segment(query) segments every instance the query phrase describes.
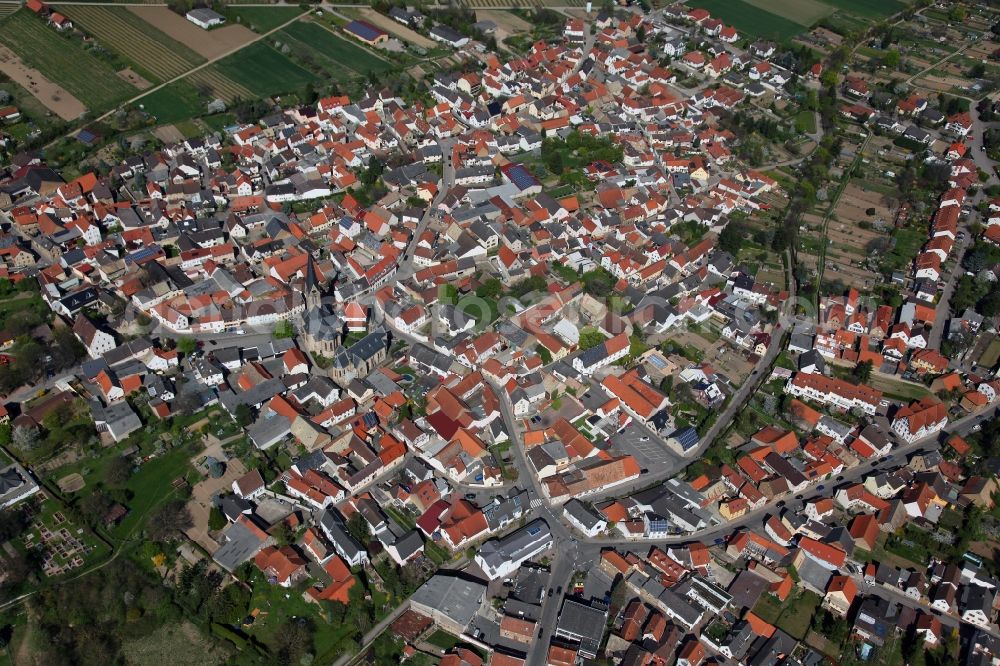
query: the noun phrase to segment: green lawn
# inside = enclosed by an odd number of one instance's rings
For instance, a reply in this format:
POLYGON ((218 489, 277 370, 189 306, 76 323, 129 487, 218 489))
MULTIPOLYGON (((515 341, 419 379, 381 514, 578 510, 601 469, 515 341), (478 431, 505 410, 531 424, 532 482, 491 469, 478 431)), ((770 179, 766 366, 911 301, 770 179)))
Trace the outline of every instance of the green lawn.
POLYGON ((235 115, 230 113, 223 113, 202 118, 201 121, 207 125, 212 131, 221 131, 226 127, 237 123, 237 119, 235 115))
POLYGON ((761 9, 741 0, 692 0, 687 6, 707 9, 713 17, 722 19, 746 36, 772 39, 779 42, 787 40, 804 31, 805 27, 793 21, 776 14, 761 9))
POLYGON ((346 40, 315 23, 309 22, 297 22, 279 32, 284 38, 308 47, 319 56, 330 63, 349 68, 364 75, 383 72, 393 69, 393 65, 361 47, 346 40))
POLYGON ((227 20, 231 23, 238 23, 258 33, 266 33, 302 14, 303 10, 297 6, 249 7, 229 6, 225 13, 227 20))
POLYGON ((71 94, 93 111, 105 110, 139 91, 119 77, 110 65, 89 53, 78 40, 62 36, 28 10, 21 10, 6 19, 0 27, 0 41, 12 50, 27 64, 38 69, 43 75, 62 86, 71 94))
POLYGON ((451 634, 439 629, 429 636, 425 641, 430 644, 445 650, 451 649, 459 643, 459 639, 451 634))
POLYGON ((873 372, 870 382, 872 387, 883 392, 887 397, 905 401, 916 400, 924 397, 930 395, 929 389, 923 386, 897 380, 874 373, 873 372))
POLYGON ((795 638, 802 639, 808 631, 812 617, 822 600, 820 596, 807 590, 797 588, 785 602, 780 602, 775 596, 768 594, 763 595, 753 609, 754 613, 766 621, 778 627, 795 638))
POLYGON ((174 492, 172 484, 177 478, 183 476, 190 470, 189 459, 192 454, 187 446, 178 446, 144 463, 138 471, 129 478, 126 487, 134 494, 128 505, 130 512, 111 533, 120 538, 128 536, 138 523, 145 520, 150 512, 162 501, 174 492))
POLYGON ((44 321, 48 321, 51 311, 39 295, 35 294, 28 296, 19 295, 15 293, 14 295, 5 297, 0 303, 0 328, 7 328, 8 321, 19 313, 31 311, 40 319, 44 321))
POLYGON ((166 124, 188 119, 205 113, 207 102, 203 100, 194 85, 183 78, 157 90, 138 101, 145 111, 155 117, 158 124, 166 124))
POLYGON ((298 65, 263 41, 259 41, 246 47, 218 62, 210 69, 214 69, 232 81, 259 95, 264 96, 298 91, 308 83, 317 81, 318 77, 298 65))
POLYGON ((884 257, 884 261, 891 269, 898 270, 909 265, 917 255, 920 248, 926 240, 926 231, 909 228, 897 229, 893 237, 895 247, 884 257))
POLYGON ((816 116, 812 111, 806 110, 801 110, 795 117, 795 127, 798 132, 812 134, 816 132, 816 116))
MULTIPOLYGON (((281 629, 296 618, 307 617, 313 619, 317 626, 314 638, 315 655, 324 655, 340 644, 344 638, 354 633, 357 628, 351 625, 333 626, 327 624, 317 612, 320 607, 303 599, 303 591, 312 584, 307 582, 288 589, 269 584, 260 573, 255 573, 251 581, 253 592, 249 606, 250 609, 259 608, 262 612, 252 627, 245 631, 248 635, 268 645, 272 645, 281 629)), ((318 661, 317 663, 331 663, 318 661)))

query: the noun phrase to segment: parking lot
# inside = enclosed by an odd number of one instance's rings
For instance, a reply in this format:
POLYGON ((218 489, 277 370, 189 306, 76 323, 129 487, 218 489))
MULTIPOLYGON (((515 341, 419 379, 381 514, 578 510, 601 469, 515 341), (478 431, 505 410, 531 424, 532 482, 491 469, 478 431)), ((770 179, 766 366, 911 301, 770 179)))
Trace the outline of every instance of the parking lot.
POLYGON ((620 433, 615 435, 611 440, 615 448, 623 453, 633 455, 639 463, 641 468, 656 472, 662 470, 664 466, 672 466, 681 464, 681 457, 669 450, 663 442, 655 435, 638 425, 633 423, 620 433))

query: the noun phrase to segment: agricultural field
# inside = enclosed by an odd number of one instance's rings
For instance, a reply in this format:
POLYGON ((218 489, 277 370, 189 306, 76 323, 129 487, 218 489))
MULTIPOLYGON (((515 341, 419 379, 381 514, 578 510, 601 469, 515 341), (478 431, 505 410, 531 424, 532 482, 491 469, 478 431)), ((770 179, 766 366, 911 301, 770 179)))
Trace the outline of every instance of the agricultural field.
POLYGON ((824 3, 835 8, 860 17, 869 18, 882 18, 903 11, 908 4, 897 0, 823 0, 824 3))
POLYGON ((792 38, 824 19, 839 30, 849 31, 866 25, 871 20, 889 16, 905 9, 906 3, 899 0, 691 0, 687 5, 708 9, 714 17, 720 18, 732 25, 740 32, 752 37, 762 37, 781 41, 792 38))
POLYGON ((126 8, 74 5, 58 7, 85 32, 96 38, 103 44, 137 65, 143 73, 147 73, 161 82, 177 77, 206 60, 197 53, 171 38, 126 8))
MULTIPOLYGON (((742 34, 749 37, 766 38, 781 42, 792 38, 805 30, 807 26, 762 9, 743 0, 692 0, 687 6, 707 9, 713 16, 721 19, 734 27, 742 34)), ((772 4, 766 0, 760 0, 765 3, 772 4)))
POLYGON ((762 10, 790 20, 805 27, 810 27, 821 19, 831 14, 836 10, 828 4, 819 0, 746 0, 746 2, 762 10))
POLYGON ((244 26, 257 33, 267 33, 276 28, 302 14, 303 10, 297 6, 276 6, 274 7, 229 7, 225 13, 228 22, 244 26))
POLYGON ((131 6, 128 10, 150 24, 154 25, 169 37, 186 46, 208 60, 225 55, 257 38, 251 30, 241 25, 226 25, 212 30, 210 39, 205 31, 165 6, 131 6))
POLYGON ((135 93, 136 89, 120 78, 111 66, 91 54, 76 40, 63 36, 25 9, 16 13, 5 19, 0 30, 0 41, 18 56, 25 64, 38 70, 42 75, 63 88, 88 108, 95 111, 105 110, 135 93))
MULTIPOLYGON (((211 78, 218 75, 257 96, 267 96, 300 90, 308 83, 317 81, 317 77, 274 49, 266 43, 256 42, 221 60, 210 67, 197 73, 206 75, 211 78)), ((226 81, 219 81, 223 88, 226 81)))
POLYGON ((254 91, 231 80, 214 67, 202 69, 185 78, 198 90, 202 91, 212 98, 218 97, 229 103, 236 98, 245 99, 251 99, 255 97, 254 91))
POLYGON ((347 67, 363 75, 385 72, 393 69, 393 65, 361 47, 351 43, 315 23, 307 22, 299 22, 289 26, 278 33, 283 38, 300 48, 306 47, 325 65, 341 68, 347 67))
POLYGON ((586 7, 586 0, 459 0, 459 5, 474 9, 500 9, 518 7, 524 8, 547 7, 586 7))

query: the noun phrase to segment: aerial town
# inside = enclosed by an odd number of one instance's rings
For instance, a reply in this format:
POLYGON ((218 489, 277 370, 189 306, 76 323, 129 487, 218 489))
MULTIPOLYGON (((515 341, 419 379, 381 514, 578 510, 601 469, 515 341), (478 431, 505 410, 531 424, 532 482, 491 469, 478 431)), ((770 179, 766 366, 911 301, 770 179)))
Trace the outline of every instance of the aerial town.
POLYGON ((889 0, 692 0, 686 4, 586 2, 318 5, 27 3, 0 6, 0 229, 0 665, 85 664, 489 665, 1000 666, 1000 288, 1000 9, 991 3, 889 0))

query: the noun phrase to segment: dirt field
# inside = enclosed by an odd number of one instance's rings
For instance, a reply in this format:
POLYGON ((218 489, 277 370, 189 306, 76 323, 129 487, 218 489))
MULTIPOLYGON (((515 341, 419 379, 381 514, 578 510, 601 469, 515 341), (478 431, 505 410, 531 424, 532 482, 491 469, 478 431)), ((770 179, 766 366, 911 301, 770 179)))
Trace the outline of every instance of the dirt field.
POLYGON ((25 65, 15 53, 6 47, 0 45, 0 71, 7 75, 12 80, 26 89, 49 109, 64 120, 74 120, 87 111, 86 106, 61 87, 45 78, 39 71, 25 65))
POLYGON ((916 85, 935 91, 947 91, 953 88, 964 89, 968 84, 968 80, 963 78, 953 77, 946 77, 931 75, 915 80, 916 85))
POLYGON ((152 131, 155 136, 166 144, 176 143, 184 140, 184 135, 173 125, 165 125, 152 131))
MULTIPOLYGON (((890 227, 895 216, 895 209, 890 207, 884 196, 880 192, 867 191, 856 183, 851 183, 842 195, 827 227, 826 270, 824 278, 835 279, 864 291, 871 290, 879 279, 878 275, 866 268, 865 263, 869 255, 868 244, 876 238, 887 237, 888 232, 862 228, 857 224, 862 221, 872 222, 881 219, 890 227), (872 207, 876 210, 875 215, 869 215, 865 212, 872 207)), ((822 244, 824 240, 818 227, 822 222, 822 216, 804 216, 803 223, 811 227, 808 235, 817 244, 822 244)))
POLYGON ((497 41, 501 43, 509 37, 515 34, 530 31, 532 27, 528 22, 517 16, 507 11, 476 9, 476 21, 490 20, 497 24, 496 37, 497 41))
POLYGON ((363 16, 365 20, 411 44, 427 49, 435 48, 436 43, 430 39, 416 32, 394 20, 370 8, 362 8, 358 10, 363 16))
POLYGON ((966 50, 965 55, 976 60, 986 60, 993 52, 995 45, 991 40, 976 43, 966 50))
POLYGON ((57 485, 62 493, 74 493, 81 490, 86 486, 85 481, 79 473, 73 473, 64 477, 57 482, 57 485))
POLYGON ((130 84, 141 90, 145 90, 153 86, 150 82, 135 72, 130 67, 117 72, 118 76, 122 78, 130 84))
POLYGON ((246 27, 238 25, 229 25, 207 32, 164 6, 130 6, 129 10, 156 27, 170 37, 189 47, 205 58, 212 59, 239 47, 253 40, 257 36, 246 27))

